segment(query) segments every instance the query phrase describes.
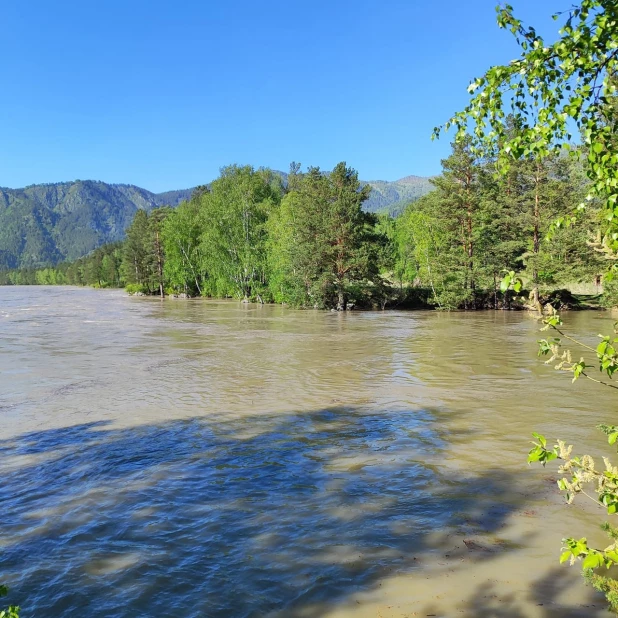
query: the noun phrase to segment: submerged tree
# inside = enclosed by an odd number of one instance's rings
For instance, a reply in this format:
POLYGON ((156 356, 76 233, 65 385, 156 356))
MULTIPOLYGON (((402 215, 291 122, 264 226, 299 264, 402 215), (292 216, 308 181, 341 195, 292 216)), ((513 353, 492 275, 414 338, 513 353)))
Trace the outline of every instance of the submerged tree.
POLYGON ((152 258, 152 263, 151 280, 156 284, 151 286, 152 289, 158 289, 160 296, 164 297, 164 267, 165 259, 163 235, 163 229, 164 223, 170 212, 169 208, 164 207, 155 209, 151 212, 148 219, 149 247, 152 258))

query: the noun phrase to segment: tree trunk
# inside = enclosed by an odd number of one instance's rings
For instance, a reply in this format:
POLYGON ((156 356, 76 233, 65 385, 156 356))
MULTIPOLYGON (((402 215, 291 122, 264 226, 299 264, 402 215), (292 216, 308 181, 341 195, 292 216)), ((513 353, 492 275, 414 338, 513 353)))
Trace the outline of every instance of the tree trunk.
POLYGON ((164 296, 163 279, 163 260, 162 251, 158 229, 156 232, 156 246, 157 260, 157 264, 159 283, 159 289, 161 298, 165 297, 164 296))
POLYGON ((538 311, 542 313, 542 307, 539 298, 538 271, 538 258, 540 251, 540 198, 539 194, 540 180, 540 163, 537 162, 535 178, 535 193, 534 216, 533 243, 534 262, 533 267, 533 283, 532 298, 534 306, 538 311))
POLYGON ((337 288, 338 299, 337 310, 340 311, 345 311, 346 309, 346 301, 343 286, 341 283, 338 283, 337 288))
POLYGON ((473 294, 475 290, 475 284, 473 272, 474 271, 473 254, 472 223, 472 215, 471 206, 469 203, 468 208, 468 222, 467 220, 468 228, 468 264, 469 274, 470 288, 473 294))
POLYGON ((470 290, 472 294, 472 298, 473 308, 475 305, 475 292, 474 269, 474 262, 473 257, 474 253, 473 240, 473 223, 472 218, 473 212, 472 195, 472 176, 469 172, 466 177, 467 185, 467 202, 466 206, 467 228, 468 261, 469 279, 470 290))

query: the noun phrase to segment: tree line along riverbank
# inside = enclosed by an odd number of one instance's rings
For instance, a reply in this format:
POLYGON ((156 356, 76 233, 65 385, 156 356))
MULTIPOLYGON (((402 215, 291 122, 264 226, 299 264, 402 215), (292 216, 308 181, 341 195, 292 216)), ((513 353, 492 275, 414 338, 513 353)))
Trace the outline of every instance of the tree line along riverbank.
POLYGON ((490 158, 478 159, 468 142, 454 143, 451 156, 442 161, 443 173, 432 180, 434 191, 408 205, 400 216, 366 213, 362 207, 370 188, 361 184, 355 170, 341 162, 328 174, 313 166, 302 172, 299 164, 292 163, 287 183, 269 170, 235 165, 226 167, 210 186, 197 187, 191 198, 174 209, 166 207, 137 212, 122 242, 105 245, 77 261, 41 268, 0 272, 0 284, 91 285, 97 287, 125 287, 129 293, 233 298, 319 308, 433 307, 444 309, 517 308, 547 303, 560 307, 613 305, 617 296, 611 281, 600 288, 600 274, 606 269, 603 251, 589 231, 596 225, 600 208, 591 200, 584 214, 570 225, 554 226, 554 222, 571 214, 588 195, 589 185, 580 160, 571 156, 530 157, 515 161, 506 175, 496 174, 496 162, 490 158), (522 291, 500 291, 500 282, 506 272, 515 273, 522 283, 522 291), (570 294, 573 284, 583 284, 587 297, 570 294))

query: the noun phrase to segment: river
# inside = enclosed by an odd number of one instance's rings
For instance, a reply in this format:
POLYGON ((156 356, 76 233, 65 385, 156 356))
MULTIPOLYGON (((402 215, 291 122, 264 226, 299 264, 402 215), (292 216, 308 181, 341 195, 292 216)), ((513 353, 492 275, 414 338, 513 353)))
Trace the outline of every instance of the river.
MULTIPOLYGON (((604 514, 582 500, 567 508, 555 489, 556 467, 528 467, 525 462, 531 430, 566 438, 582 450, 607 453, 596 423, 615 421, 613 393, 556 372, 535 357, 539 324, 526 313, 354 312, 343 314, 214 301, 131 298, 120 291, 53 287, 0 287, 0 582, 10 585, 9 601, 21 605, 23 618, 110 616, 401 618, 411 616, 499 616, 521 618, 605 615, 603 598, 583 585, 577 568, 557 564, 563 536, 584 536, 603 545, 597 526, 604 514)), ((581 312, 564 316, 568 329, 589 339, 613 326, 609 313, 581 312)))

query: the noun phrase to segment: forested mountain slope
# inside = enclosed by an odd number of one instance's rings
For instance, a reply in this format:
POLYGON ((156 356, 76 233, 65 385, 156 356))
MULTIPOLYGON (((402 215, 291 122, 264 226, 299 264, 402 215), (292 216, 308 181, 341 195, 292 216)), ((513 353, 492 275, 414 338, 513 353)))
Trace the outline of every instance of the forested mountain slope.
POLYGON ((138 209, 150 210, 164 204, 176 205, 191 196, 191 190, 174 191, 158 195, 133 185, 117 185, 96 181, 78 181, 30 186, 23 189, 0 188, 0 269, 35 266, 66 260, 73 260, 88 253, 102 244, 122 239, 125 231, 138 209))
POLYGON ((434 188, 429 178, 411 175, 393 182, 385 181, 368 181, 372 188, 369 198, 364 205, 364 209, 371 212, 388 212, 394 215, 400 214, 408 203, 417 199, 428 193, 434 188))
MULTIPOLYGON (((32 185, 22 189, 0 188, 0 270, 4 269, 41 266, 79 258, 104 244, 122 239, 138 208, 148 211, 163 205, 175 206, 190 198, 193 189, 178 190, 157 194, 133 185, 111 184, 99 181, 77 180, 72 182, 32 185)), ((410 176, 395 182, 369 181, 372 190, 364 208, 369 211, 398 212, 402 205, 430 191, 432 187, 427 178, 410 176)), ((287 175, 281 172, 284 182, 287 175)))

